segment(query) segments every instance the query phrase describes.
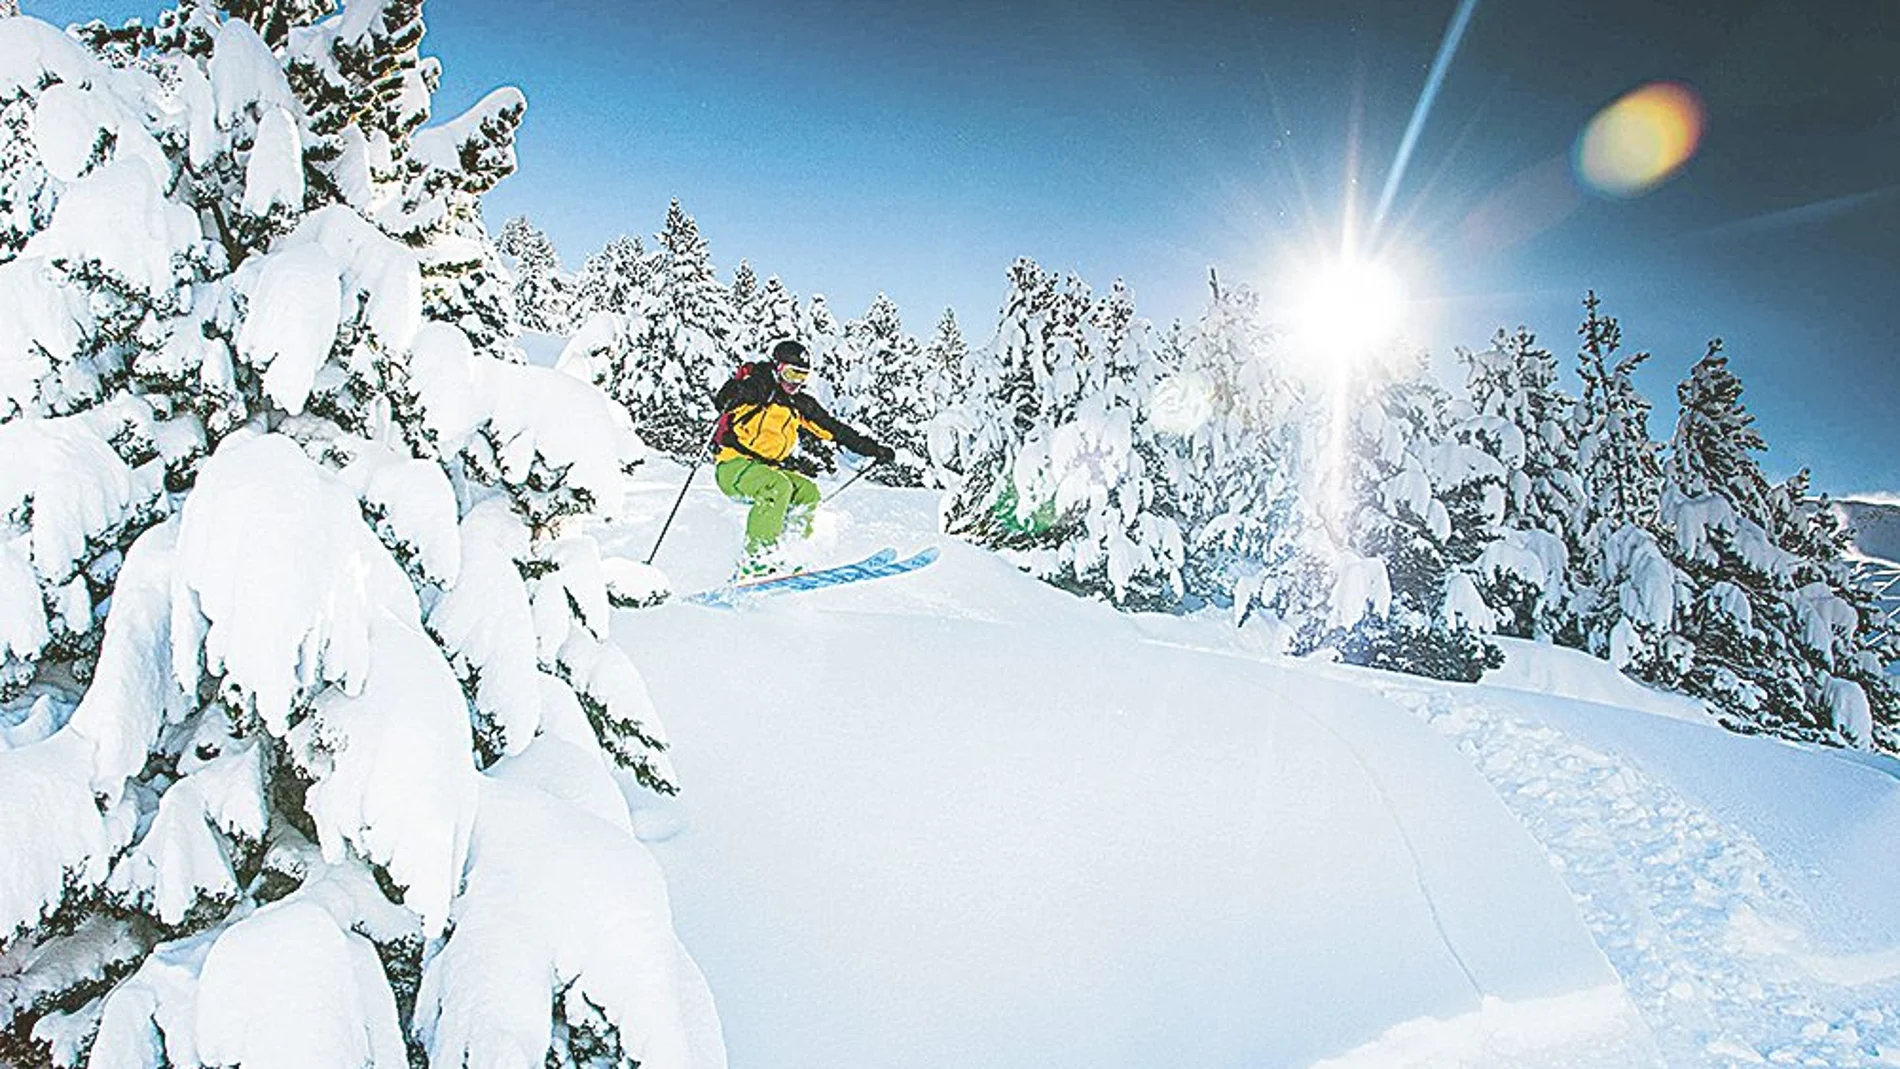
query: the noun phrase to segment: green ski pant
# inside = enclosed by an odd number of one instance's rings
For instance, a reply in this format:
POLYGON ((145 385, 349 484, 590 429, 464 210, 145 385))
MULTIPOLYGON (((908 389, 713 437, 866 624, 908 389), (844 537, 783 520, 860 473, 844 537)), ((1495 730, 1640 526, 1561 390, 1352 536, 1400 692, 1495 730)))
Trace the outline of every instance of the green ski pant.
POLYGON ((716 483, 729 498, 752 503, 746 526, 748 553, 776 543, 783 531, 789 509, 796 507, 806 510, 805 533, 809 535, 809 513, 820 501, 822 494, 817 484, 807 477, 739 456, 719 463, 715 470, 716 483))

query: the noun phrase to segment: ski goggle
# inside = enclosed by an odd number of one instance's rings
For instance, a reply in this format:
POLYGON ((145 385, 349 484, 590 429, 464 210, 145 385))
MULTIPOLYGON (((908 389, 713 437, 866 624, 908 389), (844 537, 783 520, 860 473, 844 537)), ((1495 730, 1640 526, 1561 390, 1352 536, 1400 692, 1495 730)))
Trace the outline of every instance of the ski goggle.
POLYGON ((809 379, 811 372, 809 368, 782 363, 777 366, 777 372, 779 376, 785 383, 793 385, 802 385, 809 379))

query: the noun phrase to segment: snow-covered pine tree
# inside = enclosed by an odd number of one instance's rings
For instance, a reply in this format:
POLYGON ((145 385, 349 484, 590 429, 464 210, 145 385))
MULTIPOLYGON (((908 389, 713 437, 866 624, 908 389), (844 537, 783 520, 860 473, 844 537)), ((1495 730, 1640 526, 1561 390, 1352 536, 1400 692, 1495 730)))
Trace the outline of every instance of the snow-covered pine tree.
POLYGON ((872 469, 871 478, 886 485, 918 487, 928 482, 928 427, 937 414, 935 397, 930 388, 930 368, 922 345, 904 331, 897 307, 885 294, 880 293, 863 319, 853 326, 851 347, 862 361, 858 392, 845 395, 853 404, 853 419, 858 426, 898 452, 895 460, 872 469))
POLYGON ((1317 432, 1325 414, 1313 408, 1307 387, 1288 373, 1275 332, 1265 323, 1258 294, 1248 286, 1213 286, 1208 307, 1193 324, 1174 324, 1159 345, 1160 379, 1148 403, 1150 419, 1173 447, 1165 453, 1186 543, 1184 583, 1192 599, 1233 608, 1237 620, 1259 607, 1290 629, 1311 628, 1323 620, 1331 579, 1317 546, 1323 545, 1315 467, 1317 432))
POLYGON ((750 334, 757 301, 760 295, 758 278, 747 260, 742 259, 735 270, 732 281, 728 289, 728 298, 735 325, 732 334, 737 352, 749 352, 755 348, 755 340, 750 334))
POLYGON ((1042 577, 1070 589, 1099 594, 1120 605, 1159 608, 1177 605, 1184 593, 1183 571, 1185 548, 1169 478, 1168 447, 1159 438, 1145 407, 1162 373, 1149 345, 1150 324, 1137 316, 1133 295, 1119 278, 1107 296, 1095 303, 1087 325, 1087 359, 1081 367, 1081 395, 1073 415, 1052 430, 1039 483, 1052 488, 1056 514, 1075 517, 1066 540, 1037 555, 1033 562, 1042 577))
POLYGON ((757 359, 769 352, 771 345, 782 339, 800 337, 800 312, 796 296, 789 291, 775 274, 767 278, 754 299, 747 338, 736 350, 735 356, 742 361, 757 359))
POLYGON ((519 95, 492 97, 468 120, 425 129, 434 64, 415 57, 423 26, 414 0, 365 0, 321 21, 312 5, 249 3, 237 19, 197 2, 101 38, 100 53, 29 17, 0 21, 0 106, 29 120, 0 130, 6 156, 41 169, 46 213, 11 216, 27 228, 0 265, 0 722, 0 1060, 19 1065, 472 1064, 521 1059, 556 1064, 722 1065, 707 990, 672 933, 660 873, 632 832, 627 791, 673 789, 653 711, 636 671, 613 641, 597 548, 558 522, 590 508, 611 508, 639 445, 610 401, 570 377, 481 355, 458 323, 463 312, 424 296, 436 241, 488 242, 459 228, 453 203, 496 177, 519 95), (452 173, 440 151, 469 149, 452 173))
MULTIPOLYGON (((33 150, 30 125, 34 112, 33 101, 23 93, 13 93, 0 103, 0 262, 12 259, 31 235, 43 229, 50 221, 55 192, 48 175, 33 150)), ((18 16, 19 12, 13 0, 0 0, 12 6, 10 11, 0 10, 0 17, 18 16)))
POLYGON ((1495 513, 1495 527, 1472 570, 1501 633, 1522 637, 1544 637, 1581 645, 1581 636, 1572 615, 1572 561, 1581 558, 1583 533, 1579 527, 1585 494, 1570 417, 1577 402, 1560 392, 1556 357, 1537 345, 1532 333, 1521 328, 1514 334, 1499 330, 1489 350, 1459 352, 1467 371, 1466 394, 1470 408, 1454 429, 1457 442, 1480 449, 1508 473, 1496 503, 1486 503, 1485 511, 1495 513))
POLYGON ((506 221, 497 242, 498 251, 511 260, 516 318, 521 329, 560 335, 571 333, 570 308, 574 301, 573 286, 562 269, 557 251, 546 233, 533 225, 524 215, 506 221))
POLYGON ((643 323, 639 323, 632 353, 608 390, 631 411, 635 425, 647 443, 676 456, 687 457, 705 448, 714 416, 711 399, 737 362, 730 340, 734 322, 728 294, 717 278, 708 247, 677 199, 671 202, 662 232, 657 236, 656 261, 643 323))
POLYGON ((958 402, 968 388, 968 345, 962 335, 953 308, 946 307, 929 342, 925 344, 924 350, 930 372, 934 409, 941 411, 958 402))
POLYGON ((637 360, 637 342, 644 333, 653 301, 649 290, 657 262, 638 238, 619 237, 586 259, 575 281, 568 319, 573 331, 556 367, 612 392, 631 379, 630 366, 637 360))
POLYGON ((815 369, 829 380, 835 371, 833 355, 843 342, 844 330, 831 311, 826 297, 822 293, 811 296, 798 320, 798 331, 792 336, 806 345, 811 355, 815 369))
POLYGON ((1840 545, 1816 527, 1803 524, 1785 490, 1771 487, 1752 455, 1767 448, 1741 401, 1742 387, 1716 341, 1679 387, 1680 414, 1668 459, 1661 509, 1670 555, 1691 582, 1692 598, 1678 604, 1675 631, 1693 647, 1679 672, 1679 687, 1708 701, 1731 728, 1862 747, 1874 744, 1873 706, 1862 679, 1881 675, 1864 671, 1861 613, 1829 583, 1825 567, 1840 545))
MULTIPOLYGON (((383 221, 386 228, 418 247, 422 255, 425 306, 432 318, 460 326, 479 354, 524 360, 514 340, 518 332, 511 278, 487 232, 480 210, 481 198, 515 169, 514 135, 525 113, 525 101, 517 90, 504 90, 489 96, 459 118, 416 132, 411 148, 411 174, 401 216, 383 221)), ((425 84, 432 89, 437 77, 434 61, 427 62, 425 84)), ((419 8, 421 0, 406 0, 419 8)))
POLYGON ((924 348, 933 417, 925 432, 926 456, 930 458, 930 485, 945 489, 962 477, 962 467, 953 445, 960 435, 960 412, 970 388, 970 350, 961 333, 952 309, 946 308, 931 339, 924 348))
POLYGON ((738 362, 761 360, 778 340, 798 338, 799 325, 797 300, 776 276, 769 276, 762 284, 747 262, 741 261, 729 291, 735 325, 731 339, 731 357, 738 362))
MULTIPOLYGON (((513 307, 506 274, 480 215, 480 198, 515 169, 514 134, 526 109, 518 90, 498 90, 457 118, 422 130, 430 116, 429 102, 441 75, 438 61, 420 56, 417 46, 424 33, 420 0, 401 0, 355 15, 326 53, 295 56, 286 63, 285 77, 308 109, 311 129, 335 139, 315 149, 316 159, 337 161, 331 188, 324 188, 330 171, 317 169, 319 192, 345 199, 356 197, 372 182, 384 192, 374 210, 379 228, 418 251, 424 283, 423 299, 431 317, 460 325, 480 353, 515 358, 513 307)), ((246 0, 238 19, 268 28, 263 35, 276 48, 279 28, 286 34, 335 9, 327 0, 246 0)))
POLYGON ((1642 351, 1617 359, 1622 337, 1619 322, 1600 312, 1600 300, 1593 291, 1585 298, 1586 318, 1578 331, 1583 339, 1578 370, 1584 388, 1575 420, 1579 468, 1584 474, 1587 519, 1614 525, 1651 526, 1656 518, 1661 482, 1660 445, 1649 436, 1647 421, 1651 405, 1634 384, 1634 372, 1651 354, 1642 351))
POLYGON ((655 262, 638 237, 620 237, 612 240, 586 260, 577 276, 570 319, 577 328, 598 312, 632 317, 649 290, 655 262))
POLYGON ((735 326, 731 341, 731 358, 741 362, 762 359, 779 340, 799 338, 798 302, 777 276, 769 276, 762 284, 747 262, 741 261, 729 290, 735 326))
POLYGON ((1583 473, 1585 496, 1577 528, 1583 546, 1576 565, 1576 618, 1587 649, 1617 666, 1651 682, 1671 682, 1688 647, 1669 633, 1678 605, 1687 594, 1686 581, 1669 561, 1656 536, 1661 486, 1660 444, 1650 438, 1647 422, 1651 405, 1634 383, 1633 372, 1650 357, 1646 351, 1618 358, 1622 332, 1616 320, 1601 313, 1599 297, 1587 293, 1577 369, 1584 388, 1573 418, 1579 471, 1583 473))
POLYGON ((880 291, 863 317, 845 322, 839 343, 825 361, 825 383, 835 397, 829 406, 834 413, 847 420, 857 420, 870 405, 870 392, 884 365, 892 359, 903 336, 901 317, 895 303, 880 291))
POLYGON ((1485 482, 1502 483, 1503 469, 1476 449, 1450 442, 1446 396, 1429 377, 1425 360, 1397 355, 1387 375, 1366 375, 1352 385, 1341 584, 1324 644, 1335 645, 1347 662, 1445 679, 1476 681, 1486 668, 1502 664, 1501 652, 1481 636, 1494 624, 1472 579, 1456 566, 1476 554, 1468 526, 1474 519, 1473 497, 1482 499, 1485 482))
MULTIPOLYGON (((1846 526, 1828 496, 1811 492, 1811 474, 1805 468, 1769 491, 1770 535, 1798 560, 1794 581, 1809 609, 1833 605, 1820 597, 1823 589, 1852 610, 1852 618, 1837 612, 1829 624, 1835 634, 1835 652, 1828 670, 1840 679, 1857 684, 1868 701, 1874 743, 1889 752, 1900 752, 1900 687, 1891 671, 1900 661, 1900 637, 1883 618, 1883 610, 1875 593, 1865 582, 1852 556, 1854 532, 1846 526)), ((1851 703, 1847 707, 1832 709, 1836 723, 1855 719, 1852 691, 1837 686, 1827 699, 1851 703)), ((1811 648, 1822 649, 1818 627, 1811 648)), ((1807 618, 1813 623, 1817 614, 1811 611, 1807 618)))
POLYGON ((798 299, 775 274, 760 282, 749 265, 742 261, 730 291, 736 328, 732 338, 731 351, 733 359, 741 362, 762 359, 777 341, 800 338, 801 319, 798 299))
POLYGON ((975 409, 975 364, 978 358, 956 326, 956 316, 944 308, 944 318, 937 323, 937 332, 925 351, 945 364, 934 377, 937 384, 937 414, 926 431, 933 479, 939 488, 953 488, 968 474, 965 447, 975 436, 975 428, 969 421, 975 409))
POLYGON ((1055 427, 1071 418, 1081 394, 1081 372, 1085 357, 1088 295, 1073 278, 1066 287, 1028 258, 1019 258, 1009 271, 1010 287, 994 342, 971 355, 971 388, 955 418, 956 432, 934 441, 939 465, 961 464, 965 473, 941 504, 943 530, 988 546, 1022 551, 1063 542, 1064 532, 1050 532, 1058 523, 1053 494, 1025 493, 1018 480, 1040 481, 1048 440, 1055 427))

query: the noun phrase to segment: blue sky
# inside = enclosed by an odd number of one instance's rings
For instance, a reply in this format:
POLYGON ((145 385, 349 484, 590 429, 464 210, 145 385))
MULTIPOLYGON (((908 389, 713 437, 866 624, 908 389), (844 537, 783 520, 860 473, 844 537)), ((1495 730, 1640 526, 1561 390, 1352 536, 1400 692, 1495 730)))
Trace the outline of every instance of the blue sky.
MULTIPOLYGON (((653 233, 674 196, 696 217, 723 272, 743 258, 802 294, 824 292, 839 316, 859 315, 881 289, 896 301, 911 332, 926 335, 947 305, 975 341, 992 331, 1008 264, 1022 254, 1104 289, 1119 275, 1133 286, 1141 312, 1161 322, 1199 312, 1208 268, 1272 291, 1285 250, 1337 244, 1349 189, 1363 220, 1376 204, 1456 2, 1364 0, 1186 4, 1061 0, 915 5, 867 0, 519 4, 488 0, 434 0, 424 49, 444 60, 443 112, 468 104, 499 83, 522 86, 531 102, 518 174, 489 198, 490 221, 525 212, 550 232, 571 267, 617 233, 653 233)), ((1871 0, 1478 2, 1393 199, 1385 238, 1414 262, 1415 338, 1438 355, 1486 342, 1496 326, 1528 325, 1569 365, 1583 291, 1594 286, 1634 347, 1654 351, 1642 384, 1656 405, 1651 433, 1666 438, 1674 424, 1674 387, 1712 336, 1721 335, 1771 447, 1763 463, 1776 476, 1808 465, 1827 490, 1900 489, 1900 441, 1887 414, 1900 390, 1900 321, 1891 315, 1900 271, 1900 30, 1871 0), (1709 120, 1700 153, 1670 181, 1642 197, 1616 201, 1577 190, 1567 158, 1590 117, 1623 93, 1655 79, 1681 80, 1701 94, 1709 120)), ((24 3, 50 20, 147 13, 154 4, 24 3)))

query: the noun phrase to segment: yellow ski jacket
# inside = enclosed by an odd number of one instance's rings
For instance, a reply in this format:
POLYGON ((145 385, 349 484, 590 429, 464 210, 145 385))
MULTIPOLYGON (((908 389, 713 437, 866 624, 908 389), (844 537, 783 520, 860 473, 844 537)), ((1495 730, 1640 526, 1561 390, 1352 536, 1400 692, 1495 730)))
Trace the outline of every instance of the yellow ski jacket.
POLYGON ((862 456, 879 456, 882 446, 834 418, 810 394, 788 392, 780 385, 770 362, 744 364, 715 396, 715 402, 722 415, 716 431, 717 462, 743 457, 774 465, 782 463, 796 448, 801 431, 808 431, 823 440, 833 440, 862 456))

